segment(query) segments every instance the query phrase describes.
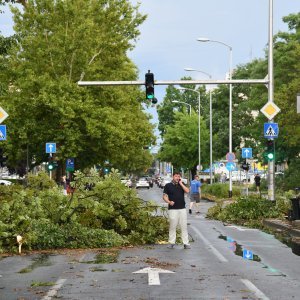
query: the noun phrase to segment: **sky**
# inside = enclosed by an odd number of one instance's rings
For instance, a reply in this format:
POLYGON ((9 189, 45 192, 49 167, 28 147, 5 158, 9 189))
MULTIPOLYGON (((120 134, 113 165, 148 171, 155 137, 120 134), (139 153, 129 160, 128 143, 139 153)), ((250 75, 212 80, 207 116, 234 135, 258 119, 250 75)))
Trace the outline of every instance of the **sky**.
MULTIPOLYGON (((141 34, 134 50, 129 54, 140 70, 139 79, 143 80, 148 68, 153 72, 156 80, 178 80, 185 76, 190 76, 194 79, 209 79, 206 75, 196 72, 188 72, 183 69, 189 67, 209 73, 213 79, 224 79, 229 70, 229 49, 221 44, 209 42, 198 42, 196 38, 205 37, 222 42, 232 47, 233 61, 233 67, 250 62, 256 58, 264 58, 268 42, 269 12, 269 0, 150 0, 143 0, 139 1, 131 0, 134 4, 141 2, 140 11, 148 15, 147 19, 140 27, 141 34)), ((282 21, 282 17, 300 12, 300 0, 273 0, 273 33, 275 34, 279 31, 288 31, 287 25, 282 21)), ((155 94, 160 104, 162 102, 165 92, 165 86, 155 86, 155 94)), ((157 122, 156 108, 148 110, 153 114, 154 122, 157 122)))
MULTIPOLYGON (((211 42, 203 43, 196 41, 200 37, 205 37, 225 43, 231 46, 233 50, 233 68, 238 65, 245 64, 256 58, 263 58, 268 41, 269 8, 269 0, 129 0, 134 4, 140 3, 140 12, 148 15, 147 19, 140 27, 141 34, 136 43, 136 47, 129 55, 139 69, 139 80, 144 80, 145 73, 149 70, 154 73, 155 80, 178 80, 185 76, 190 76, 194 79, 209 79, 204 74, 184 71, 184 67, 190 67, 211 74, 213 79, 224 79, 229 69, 229 49, 221 44, 211 42)), ((275 34, 279 31, 288 31, 287 25, 282 21, 282 17, 300 11, 300 0, 273 0, 274 11, 273 18, 273 29, 275 34)), ((13 34, 11 14, 5 8, 5 13, 0 15, 0 32, 6 36, 13 34)), ((160 104, 165 94, 165 86, 155 86, 155 94, 160 104)), ((153 115, 153 122, 157 122, 157 115, 155 107, 147 110, 153 115)))

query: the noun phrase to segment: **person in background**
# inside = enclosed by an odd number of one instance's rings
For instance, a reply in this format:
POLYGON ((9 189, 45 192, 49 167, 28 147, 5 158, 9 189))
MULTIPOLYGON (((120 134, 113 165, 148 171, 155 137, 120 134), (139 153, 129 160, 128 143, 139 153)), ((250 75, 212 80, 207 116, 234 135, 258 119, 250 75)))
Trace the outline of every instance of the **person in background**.
POLYGON ((61 179, 61 184, 63 188, 63 194, 66 195, 67 195, 67 185, 66 176, 62 176, 61 179))
POLYGON ((195 175, 193 180, 190 183, 190 199, 189 214, 192 214, 192 209, 194 202, 197 208, 196 211, 196 213, 200 213, 200 210, 199 205, 200 207, 201 189, 202 184, 199 180, 199 176, 197 175, 195 175))
POLYGON ((260 191, 260 186, 261 178, 259 174, 257 172, 254 178, 255 183, 257 191, 258 194, 260 191))
POLYGON ((175 245, 176 241, 176 229, 179 223, 181 230, 181 235, 182 241, 184 245, 184 249, 190 249, 187 227, 187 212, 185 206, 185 199, 184 194, 189 192, 189 188, 184 185, 181 180, 180 173, 176 171, 173 175, 172 182, 166 184, 164 188, 163 195, 163 200, 168 204, 169 226, 169 243, 168 248, 173 249, 175 245))

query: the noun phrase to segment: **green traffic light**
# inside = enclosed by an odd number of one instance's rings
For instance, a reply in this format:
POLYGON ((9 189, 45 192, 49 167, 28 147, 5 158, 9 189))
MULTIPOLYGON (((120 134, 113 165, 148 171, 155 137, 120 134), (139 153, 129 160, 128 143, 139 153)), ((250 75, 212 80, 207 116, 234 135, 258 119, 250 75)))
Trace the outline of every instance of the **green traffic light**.
POLYGON ((267 157, 268 157, 269 160, 272 160, 274 158, 274 154, 272 153, 268 153, 267 157))
POLYGON ((147 97, 147 99, 153 99, 154 97, 154 95, 152 94, 148 94, 147 97))
POLYGON ((48 166, 48 170, 51 170, 49 171, 53 170, 54 167, 53 164, 49 164, 48 166))

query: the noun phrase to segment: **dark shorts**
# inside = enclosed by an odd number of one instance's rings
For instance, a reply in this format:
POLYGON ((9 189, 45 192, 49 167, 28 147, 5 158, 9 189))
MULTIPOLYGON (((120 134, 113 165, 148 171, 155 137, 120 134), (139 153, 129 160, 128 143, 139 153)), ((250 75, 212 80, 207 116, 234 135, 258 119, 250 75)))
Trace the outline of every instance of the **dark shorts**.
POLYGON ((200 201, 200 195, 198 194, 191 194, 190 201, 193 202, 199 203, 200 201))

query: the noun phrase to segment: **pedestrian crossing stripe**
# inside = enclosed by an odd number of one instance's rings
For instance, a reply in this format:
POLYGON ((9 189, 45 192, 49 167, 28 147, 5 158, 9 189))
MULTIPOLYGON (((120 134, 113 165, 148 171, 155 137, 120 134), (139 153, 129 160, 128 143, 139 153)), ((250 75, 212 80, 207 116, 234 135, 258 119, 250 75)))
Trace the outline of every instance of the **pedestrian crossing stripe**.
POLYGON ((266 136, 272 137, 277 136, 277 135, 273 127, 270 125, 265 133, 266 136))

